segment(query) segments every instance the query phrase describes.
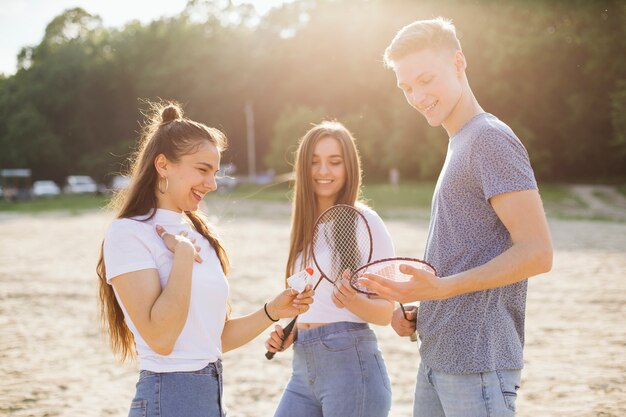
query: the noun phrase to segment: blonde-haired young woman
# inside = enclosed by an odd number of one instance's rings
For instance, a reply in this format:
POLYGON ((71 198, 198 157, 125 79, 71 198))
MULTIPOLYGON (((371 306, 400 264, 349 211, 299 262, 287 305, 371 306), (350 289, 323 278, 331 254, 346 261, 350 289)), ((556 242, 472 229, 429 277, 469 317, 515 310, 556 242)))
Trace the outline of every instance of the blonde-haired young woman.
POLYGON ((168 105, 157 110, 142 139, 139 151, 132 162, 132 180, 127 192, 118 198, 119 213, 106 233, 98 266, 101 311, 103 320, 107 324, 112 348, 123 359, 138 356, 140 375, 129 416, 150 416, 223 417, 221 353, 237 348, 256 337, 273 321, 305 312, 312 301, 310 290, 297 295, 284 291, 253 314, 238 318, 230 318, 228 300, 229 287, 225 275, 228 271, 228 257, 220 241, 198 210, 203 196, 217 188, 215 177, 220 165, 221 151, 226 147, 226 139, 220 131, 183 117, 177 105, 168 105))
MULTIPOLYGON (((381 299, 368 298, 355 292, 345 280, 335 286, 323 279, 316 291, 315 302, 306 313, 299 316, 296 329, 297 336, 294 346, 293 372, 274 417, 383 417, 388 414, 391 402, 390 384, 383 359, 374 334, 367 323, 386 325, 390 323, 394 303, 381 299)), ((286 271, 287 276, 310 266, 316 268, 311 258, 311 244, 315 219, 326 209, 336 204, 346 204, 358 207, 367 219, 372 232, 373 244, 373 260, 394 256, 393 244, 383 222, 374 211, 358 201, 361 187, 361 174, 360 161, 354 139, 348 130, 339 122, 323 122, 310 129, 301 140, 297 151, 295 169, 296 178, 292 217, 290 248, 286 271)), ((283 343, 283 329, 278 325, 265 344, 269 351, 274 352, 285 349, 295 341, 293 332, 283 343)), ((320 275, 316 269, 314 278, 316 282, 320 275)))

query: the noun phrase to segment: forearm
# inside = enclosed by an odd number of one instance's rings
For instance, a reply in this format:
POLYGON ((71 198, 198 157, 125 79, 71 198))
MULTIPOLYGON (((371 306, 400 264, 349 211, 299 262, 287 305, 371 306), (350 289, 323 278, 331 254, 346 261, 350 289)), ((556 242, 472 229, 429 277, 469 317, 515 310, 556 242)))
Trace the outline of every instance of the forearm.
POLYGON ((517 243, 497 257, 480 266, 445 278, 449 283, 449 297, 467 293, 501 287, 515 283, 533 276, 547 272, 552 268, 552 249, 551 244, 523 243, 517 243))
POLYGON ((171 271, 166 285, 161 293, 154 303, 150 311, 149 328, 150 338, 165 349, 172 349, 186 322, 189 310, 194 256, 193 248, 184 247, 175 252, 171 271))
POLYGON ((379 298, 368 298, 362 295, 357 295, 346 308, 350 311, 369 323, 380 325, 388 325, 391 321, 394 308, 394 304, 391 301, 379 298))
MULTIPOLYGON (((263 307, 257 311, 249 315, 227 320, 223 330, 221 339, 223 353, 237 348, 253 340, 273 323, 265 313, 263 307)), ((271 305, 268 305, 268 313, 274 314, 271 309, 271 305)), ((276 316, 271 317, 278 318, 276 316)))

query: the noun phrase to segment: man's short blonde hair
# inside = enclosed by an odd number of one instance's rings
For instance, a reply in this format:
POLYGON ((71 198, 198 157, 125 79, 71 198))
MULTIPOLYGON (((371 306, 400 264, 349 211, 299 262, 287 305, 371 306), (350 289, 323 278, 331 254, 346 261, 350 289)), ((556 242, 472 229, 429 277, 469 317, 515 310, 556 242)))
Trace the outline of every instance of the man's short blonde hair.
POLYGON ((393 68, 395 62, 412 53, 421 51, 428 48, 436 50, 449 49, 454 51, 461 50, 460 42, 456 34, 456 29, 451 20, 441 17, 428 20, 418 20, 402 28, 396 35, 384 52, 384 62, 387 67, 393 68))

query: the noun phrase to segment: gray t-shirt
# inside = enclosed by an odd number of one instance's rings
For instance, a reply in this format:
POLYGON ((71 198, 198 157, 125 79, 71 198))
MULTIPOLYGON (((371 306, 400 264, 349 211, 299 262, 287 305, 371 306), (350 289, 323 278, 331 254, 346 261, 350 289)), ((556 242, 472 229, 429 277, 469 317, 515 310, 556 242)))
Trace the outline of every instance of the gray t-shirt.
MULTIPOLYGON (((482 113, 469 120, 449 141, 447 155, 434 192, 428 240, 424 258, 435 267, 439 276, 446 277, 485 264, 512 246, 510 235, 490 204, 488 199, 499 194, 521 190, 538 189, 526 150, 510 128, 490 113, 482 113)), ((421 341, 420 353, 425 364, 438 371, 454 374, 478 373, 506 369, 522 369, 523 363, 524 325, 527 288, 527 279, 508 286, 465 294, 444 300, 421 302, 417 326, 421 341)))

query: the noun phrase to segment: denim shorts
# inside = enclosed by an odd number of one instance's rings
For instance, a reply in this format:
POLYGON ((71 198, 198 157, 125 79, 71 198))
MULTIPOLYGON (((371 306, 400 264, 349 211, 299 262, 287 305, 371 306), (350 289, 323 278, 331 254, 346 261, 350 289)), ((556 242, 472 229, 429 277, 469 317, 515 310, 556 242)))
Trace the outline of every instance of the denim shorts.
POLYGON ((128 417, 225 417, 222 402, 222 365, 220 360, 208 364, 205 368, 195 371, 158 373, 141 369, 136 388, 136 394, 132 402, 128 417))
POLYGON ((274 417, 384 417, 388 415, 391 404, 391 393, 390 382, 382 355, 378 348, 375 334, 366 323, 337 322, 306 330, 298 330, 297 340, 294 346, 293 371, 274 417))

